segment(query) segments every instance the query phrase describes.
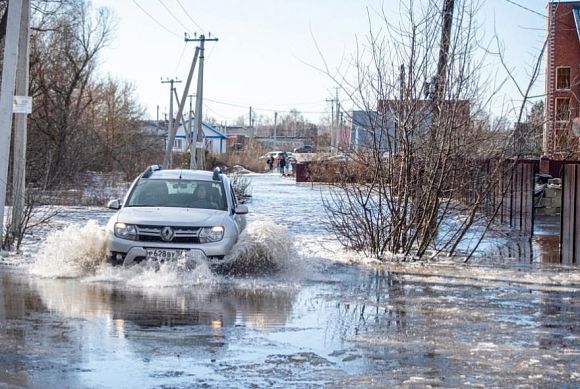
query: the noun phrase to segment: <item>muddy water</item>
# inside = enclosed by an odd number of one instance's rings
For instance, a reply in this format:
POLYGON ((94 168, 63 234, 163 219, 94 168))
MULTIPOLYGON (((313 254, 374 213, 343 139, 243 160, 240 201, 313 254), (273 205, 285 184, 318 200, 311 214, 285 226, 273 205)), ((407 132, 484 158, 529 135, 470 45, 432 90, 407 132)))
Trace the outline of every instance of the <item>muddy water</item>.
POLYGON ((276 175, 254 176, 249 230, 236 253, 244 271, 218 275, 202 263, 192 269, 170 264, 157 268, 144 265, 129 269, 112 268, 102 264, 102 226, 110 214, 105 210, 81 208, 66 208, 50 234, 28 242, 24 255, 4 258, 0 273, 0 387, 85 387, 89 388, 208 387, 415 387, 576 387, 580 385, 580 271, 576 268, 541 263, 511 256, 503 261, 480 260, 468 265, 456 263, 378 265, 365 258, 343 252, 321 222, 320 188, 297 185, 276 175), (257 255, 255 272, 245 271, 252 266, 252 249, 257 255))

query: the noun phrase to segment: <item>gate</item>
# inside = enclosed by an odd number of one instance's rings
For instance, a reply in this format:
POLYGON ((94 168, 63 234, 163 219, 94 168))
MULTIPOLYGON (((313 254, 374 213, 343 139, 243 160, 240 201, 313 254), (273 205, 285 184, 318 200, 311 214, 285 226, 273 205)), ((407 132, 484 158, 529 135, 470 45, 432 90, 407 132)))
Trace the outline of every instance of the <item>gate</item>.
POLYGON ((566 163, 563 168, 562 185, 561 227, 560 232, 560 262, 564 264, 576 264, 580 263, 580 163, 575 162, 573 163, 566 163))
MULTIPOLYGON (((501 224, 508 225, 521 235, 532 236, 534 227, 534 179, 538 166, 538 160, 519 160, 513 165, 506 169, 506 177, 499 185, 493 197, 492 203, 494 207, 499 207, 495 220, 501 224)), ((510 164, 515 163, 510 161, 505 163, 510 164)))
POLYGON ((523 160, 517 162, 514 168, 510 185, 511 187, 507 194, 509 198, 505 199, 509 210, 509 217, 508 219, 510 227, 520 232, 520 234, 532 236, 534 227, 534 178, 536 171, 538 162, 533 160, 523 160))

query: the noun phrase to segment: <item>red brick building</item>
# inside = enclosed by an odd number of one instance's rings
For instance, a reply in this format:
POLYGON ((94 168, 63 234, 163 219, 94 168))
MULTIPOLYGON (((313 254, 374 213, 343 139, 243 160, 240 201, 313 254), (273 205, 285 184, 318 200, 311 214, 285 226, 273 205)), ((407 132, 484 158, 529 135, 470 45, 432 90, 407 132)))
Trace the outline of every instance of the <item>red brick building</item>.
POLYGON ((580 1, 568 2, 550 1, 547 6, 547 24, 548 42, 546 54, 546 69, 545 76, 546 82, 545 113, 546 121, 543 139, 543 151, 545 155, 558 157, 561 151, 570 146, 571 135, 580 136, 579 118, 580 111, 580 1))

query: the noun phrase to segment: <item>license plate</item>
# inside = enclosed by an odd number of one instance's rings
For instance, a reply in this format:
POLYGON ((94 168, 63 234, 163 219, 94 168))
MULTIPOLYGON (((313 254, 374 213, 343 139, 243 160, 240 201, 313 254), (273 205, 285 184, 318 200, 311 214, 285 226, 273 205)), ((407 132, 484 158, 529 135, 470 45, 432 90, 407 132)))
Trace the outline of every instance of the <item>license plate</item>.
POLYGON ((158 249, 147 249, 146 251, 147 255, 147 259, 169 261, 175 260, 183 256, 186 250, 180 250, 158 249))

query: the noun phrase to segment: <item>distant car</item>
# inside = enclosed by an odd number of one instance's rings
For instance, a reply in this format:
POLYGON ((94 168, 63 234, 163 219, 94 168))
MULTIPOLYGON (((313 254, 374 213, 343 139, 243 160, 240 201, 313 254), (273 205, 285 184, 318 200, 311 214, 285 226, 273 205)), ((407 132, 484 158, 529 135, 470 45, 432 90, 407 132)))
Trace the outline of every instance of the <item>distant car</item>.
POLYGON ((274 158, 274 161, 278 161, 277 160, 281 154, 285 156, 283 157, 289 161, 289 162, 293 163, 295 162, 295 158, 293 156, 291 152, 277 151, 268 152, 268 153, 258 158, 261 159, 268 159, 270 156, 274 158))
POLYGON ((117 199, 109 202, 108 207, 118 211, 110 219, 106 227, 106 254, 110 263, 127 265, 147 259, 160 260, 175 260, 190 250, 196 255, 219 260, 228 254, 246 225, 245 216, 249 209, 244 205, 238 205, 235 193, 230 180, 218 170, 213 172, 185 169, 165 170, 154 164, 135 179, 123 201, 117 199))
POLYGON ((270 157, 276 158, 280 153, 285 153, 282 151, 272 151, 265 154, 258 158, 261 159, 268 159, 270 157))
POLYGON ((304 145, 304 146, 297 148, 296 147, 293 151, 296 153, 311 153, 315 152, 315 148, 311 145, 304 145))
POLYGON ((333 155, 327 158, 328 161, 332 161, 343 162, 353 161, 353 156, 350 154, 340 153, 342 154, 339 154, 333 155))

